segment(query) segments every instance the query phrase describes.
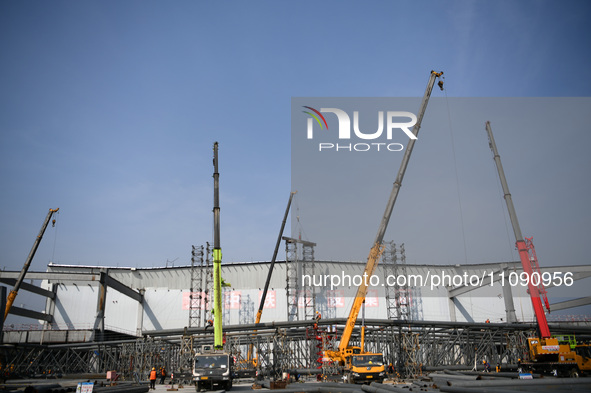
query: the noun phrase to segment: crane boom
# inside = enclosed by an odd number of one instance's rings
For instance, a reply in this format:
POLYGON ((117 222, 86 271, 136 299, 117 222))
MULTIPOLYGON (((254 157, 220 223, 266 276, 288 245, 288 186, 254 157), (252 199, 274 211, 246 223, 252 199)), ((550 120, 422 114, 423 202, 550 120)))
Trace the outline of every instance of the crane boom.
POLYGON ((219 194, 218 150, 218 142, 214 142, 214 157, 213 161, 214 169, 214 206, 213 210, 214 216, 214 237, 213 260, 214 307, 214 349, 223 349, 222 314, 222 289, 221 265, 222 255, 220 241, 220 217, 219 194))
POLYGON ((528 275, 528 288, 539 329, 541 338, 549 338, 551 336, 541 299, 543 296, 547 309, 549 309, 549 304, 546 297, 546 292, 544 288, 533 285, 531 277, 534 270, 539 271, 536 254, 533 245, 532 238, 528 238, 524 239, 519 224, 500 158, 489 121, 487 121, 485 125, 489 141, 489 145, 493 154, 499 176, 515 237, 517 247, 524 272, 528 275))
POLYGON ((59 208, 55 209, 50 209, 47 215, 39 233, 28 256, 14 287, 11 291, 7 297, 6 307, 5 312, 4 319, 5 321, 8 314, 17 295, 19 289, 23 281, 32 261, 43 236, 46 229, 53 214, 57 212, 59 208))
MULTIPOLYGON (((276 259, 279 249, 281 242, 282 237, 288 216, 292 200, 297 191, 290 192, 290 196, 287 205, 282 222, 269 269, 266 280, 261 297, 259 306, 255 320, 255 324, 260 323, 265 302, 276 259)), ((256 367, 257 359, 253 359, 253 352, 254 346, 250 343, 249 348, 247 355, 247 362, 256 367)))
POLYGON ((260 323, 268 289, 272 275, 273 270, 276 259, 281 242, 283 232, 285 227, 291 204, 293 197, 297 192, 291 192, 280 229, 276 244, 272 258, 264 289, 261 298, 255 321, 255 324, 260 323))
MULTIPOLYGON (((359 312, 367 294, 368 286, 367 278, 372 276, 376 268, 383 251, 382 242, 400 189, 416 139, 410 139, 406 149, 384 213, 374 242, 369 254, 363 277, 365 278, 359 287, 346 324, 339 346, 339 351, 344 354, 348 346, 359 312)), ((423 117, 436 79, 444 73, 432 71, 425 91, 417 117, 417 121, 413 128, 412 132, 416 137, 418 135, 423 117)), ((441 81, 439 86, 442 88, 441 81)))

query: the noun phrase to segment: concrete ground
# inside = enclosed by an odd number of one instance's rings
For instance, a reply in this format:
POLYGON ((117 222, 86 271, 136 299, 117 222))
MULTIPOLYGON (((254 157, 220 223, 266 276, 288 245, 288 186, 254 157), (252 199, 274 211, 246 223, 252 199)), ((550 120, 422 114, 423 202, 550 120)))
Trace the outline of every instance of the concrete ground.
MULTIPOLYGON (((252 391, 252 387, 253 381, 249 382, 245 380, 245 381, 234 382, 231 392, 252 391)), ((148 392, 161 392, 174 391, 176 390, 169 390, 173 388, 171 384, 167 384, 159 385, 157 382, 155 390, 151 390, 148 392)), ((181 388, 179 388, 179 385, 175 384, 173 389, 179 389, 176 391, 182 392, 195 392, 195 387, 192 385, 185 385, 181 388)), ((225 391, 221 390, 220 391, 208 392, 209 393, 220 393, 225 391)), ((264 390, 268 390, 266 389, 261 389, 257 391, 264 390)))

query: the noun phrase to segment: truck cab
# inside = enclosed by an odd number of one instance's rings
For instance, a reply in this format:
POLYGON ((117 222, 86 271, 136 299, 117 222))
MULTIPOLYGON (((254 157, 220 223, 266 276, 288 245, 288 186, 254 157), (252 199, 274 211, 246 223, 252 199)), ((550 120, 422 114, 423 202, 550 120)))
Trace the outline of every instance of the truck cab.
POLYGON ((329 351, 326 353, 328 358, 337 360, 343 371, 344 378, 347 383, 361 383, 382 382, 386 376, 385 368, 382 354, 378 353, 364 352, 361 347, 351 346, 346 348, 343 352, 329 351))
POLYGON ((348 375, 347 378, 349 383, 369 383, 373 381, 378 382, 382 382, 386 376, 384 363, 382 354, 370 353, 361 353, 352 355, 347 360, 348 375))
POLYGON ((195 356, 193 364, 193 379, 195 386, 197 392, 204 390, 213 390, 215 386, 227 390, 231 389, 234 371, 234 364, 233 357, 229 353, 216 351, 201 353, 195 356))

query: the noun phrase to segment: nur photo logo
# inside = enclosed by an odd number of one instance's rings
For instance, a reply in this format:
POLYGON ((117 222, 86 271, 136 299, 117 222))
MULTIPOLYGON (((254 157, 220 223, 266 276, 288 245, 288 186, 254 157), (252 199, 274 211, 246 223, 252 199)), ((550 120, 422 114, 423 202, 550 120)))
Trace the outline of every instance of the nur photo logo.
MULTIPOLYGON (((360 111, 352 110, 352 116, 345 110, 338 108, 323 108, 317 109, 310 106, 304 106, 302 112, 307 115, 306 130, 305 136, 309 140, 313 140, 315 136, 315 128, 321 132, 327 133, 334 142, 325 142, 327 135, 323 135, 323 142, 318 143, 318 151, 365 151, 376 150, 400 151, 405 148, 401 143, 391 142, 395 134, 401 132, 411 139, 416 140, 416 136, 412 133, 411 128, 418 122, 415 114, 405 111, 377 111, 377 130, 362 130, 360 126, 360 111), (337 123, 336 132, 330 130, 326 117, 322 114, 331 114, 335 116, 326 116, 330 119, 336 118, 337 123), (369 142, 348 143, 352 138, 369 142)), ((367 109, 362 116, 372 116, 367 109)))

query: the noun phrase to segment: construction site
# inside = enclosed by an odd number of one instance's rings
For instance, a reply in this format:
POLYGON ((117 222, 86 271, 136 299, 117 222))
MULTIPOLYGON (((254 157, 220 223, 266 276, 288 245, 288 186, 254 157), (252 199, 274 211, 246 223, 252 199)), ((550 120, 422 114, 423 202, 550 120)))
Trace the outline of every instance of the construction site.
MULTIPOLYGON (((280 389, 287 392, 362 392, 439 391, 454 392, 589 391, 591 367, 591 318, 548 318, 549 312, 591 304, 582 280, 591 277, 591 265, 539 266, 532 240, 522 235, 490 124, 483 121, 503 191, 520 260, 481 264, 408 264, 404 241, 384 238, 432 90, 436 85, 443 90, 442 72, 432 71, 412 129, 415 138, 409 141, 367 260, 357 262, 316 260, 314 239, 293 238, 284 233, 295 191, 291 192, 270 261, 222 263, 217 141, 214 145, 213 241, 189 246, 191 265, 144 268, 48 264, 45 272, 28 269, 45 231, 57 209, 50 209, 22 271, 0 271, 0 299, 4 312, 40 322, 27 329, 3 326, 0 359, 5 391, 21 391, 30 380, 53 378, 104 379, 106 384, 120 383, 94 391, 148 391, 146 383, 153 369, 164 369, 175 374, 169 390, 176 390, 174 381, 187 389, 214 390, 280 389), (45 298, 43 313, 14 306, 14 300, 20 290, 45 298), (547 289, 567 283, 572 301, 553 302, 547 295, 547 289)), ((322 112, 310 107, 308 113, 321 124, 322 112)), ((66 391, 64 386, 42 388, 33 391, 66 391)))

